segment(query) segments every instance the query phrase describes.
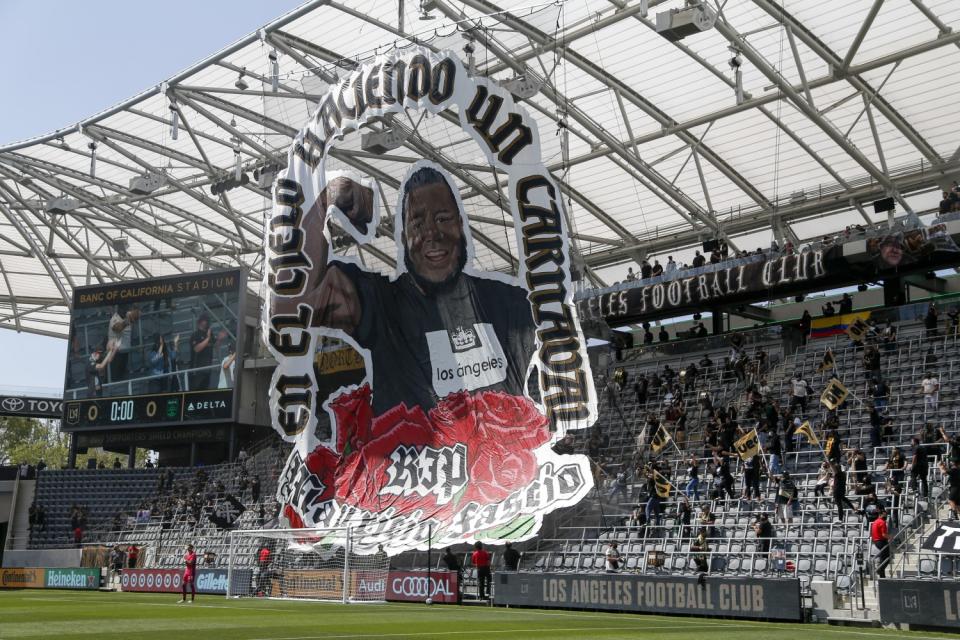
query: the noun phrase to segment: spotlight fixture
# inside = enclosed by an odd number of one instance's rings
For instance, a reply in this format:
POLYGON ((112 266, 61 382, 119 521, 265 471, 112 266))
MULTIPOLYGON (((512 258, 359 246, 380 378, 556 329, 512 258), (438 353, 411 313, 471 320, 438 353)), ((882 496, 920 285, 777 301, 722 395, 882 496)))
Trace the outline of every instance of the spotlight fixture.
POLYGON ((717 19, 717 11, 701 0, 688 0, 682 9, 673 9, 656 14, 656 31, 669 41, 676 42, 690 35, 709 30, 713 28, 717 19))
POLYGON ((146 195, 155 191, 165 183, 165 176, 161 173, 146 172, 142 175, 131 178, 129 182, 129 186, 128 190, 132 193, 138 195, 146 195))
POLYGON ((537 79, 528 75, 524 74, 501 82, 501 86, 505 88, 512 94, 522 99, 528 99, 537 95, 542 87, 542 83, 537 79))
POLYGON ((129 241, 127 237, 123 236, 119 236, 119 237, 112 239, 111 244, 113 248, 117 253, 121 255, 125 255, 129 247, 129 241))
POLYGON ((78 208, 80 204, 78 200, 62 195, 47 202, 43 209, 48 213, 54 215, 64 215, 78 208))
POLYGON ((868 288, 866 284, 859 284, 857 287, 858 292, 864 292, 868 290, 868 288))
POLYGON ((235 87, 240 90, 243 91, 247 90, 250 87, 245 79, 245 66, 239 73, 238 79, 235 83, 235 87))
POLYGON ((270 51, 268 56, 270 64, 271 84, 272 92, 277 93, 279 89, 279 72, 278 55, 275 49, 270 51))
POLYGON ((89 173, 91 177, 95 177, 96 167, 97 148, 98 146, 95 141, 91 141, 87 146, 90 151, 90 162, 89 173))
POLYGON ((170 135, 173 140, 178 140, 179 118, 179 114, 176 103, 171 99, 169 103, 170 117, 170 135))
POLYGON ((433 3, 429 0, 421 0, 420 4, 419 15, 419 20, 424 21, 430 21, 435 19, 435 16, 429 12, 434 8, 433 3))
POLYGON ((389 151, 396 149, 403 145, 407 137, 407 133, 397 127, 391 125, 387 125, 380 131, 372 131, 368 133, 362 133, 361 138, 361 150, 380 155, 384 154, 389 151))

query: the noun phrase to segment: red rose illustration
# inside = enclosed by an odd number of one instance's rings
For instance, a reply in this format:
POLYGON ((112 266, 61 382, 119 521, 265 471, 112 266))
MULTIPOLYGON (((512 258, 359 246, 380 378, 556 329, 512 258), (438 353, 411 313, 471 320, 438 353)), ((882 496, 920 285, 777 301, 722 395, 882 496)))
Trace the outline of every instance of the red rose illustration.
POLYGON ((316 498, 315 503, 322 502, 333 498, 335 482, 337 475, 337 469, 340 463, 340 456, 329 448, 322 446, 317 446, 306 458, 305 465, 310 472, 316 475, 324 487, 320 496, 316 498))
POLYGON ((535 457, 530 451, 507 449, 488 442, 485 446, 472 450, 473 456, 469 469, 470 482, 463 498, 464 503, 472 501, 484 505, 500 502, 512 493, 525 487, 536 478, 538 469, 535 457))
POLYGON ((535 449, 549 441, 550 437, 547 418, 539 412, 531 400, 522 396, 515 396, 498 391, 482 391, 474 397, 474 405, 479 435, 482 440, 497 442, 513 451, 522 450, 526 451, 535 449))
POLYGON ((371 392, 369 384, 365 384, 352 392, 341 394, 330 403, 330 408, 334 414, 335 419, 338 426, 336 448, 342 455, 358 449, 371 438, 372 417, 371 392))

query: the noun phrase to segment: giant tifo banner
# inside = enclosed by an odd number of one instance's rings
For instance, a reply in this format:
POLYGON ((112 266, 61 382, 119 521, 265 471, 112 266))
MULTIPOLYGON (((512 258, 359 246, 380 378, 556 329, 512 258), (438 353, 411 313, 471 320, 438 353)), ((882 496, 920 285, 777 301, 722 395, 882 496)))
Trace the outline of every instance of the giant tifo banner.
MULTIPOLYGON (((322 99, 314 116, 293 140, 287 166, 274 184, 274 204, 266 241, 265 282, 269 298, 262 324, 264 338, 278 363, 270 388, 272 424, 294 446, 277 488, 284 524, 294 527, 352 527, 352 551, 371 555, 379 543, 391 554, 410 549, 480 540, 492 543, 535 536, 546 513, 579 502, 593 486, 586 456, 554 454, 550 446, 570 430, 588 428, 596 418, 596 396, 572 293, 568 236, 560 188, 543 165, 536 122, 503 88, 487 78, 470 77, 456 55, 414 48, 380 57, 354 71, 322 99), (456 109, 458 127, 470 137, 505 186, 518 249, 518 277, 480 269, 475 259, 474 239, 456 180, 444 167, 426 159, 410 164, 403 175, 389 176, 379 162, 376 177, 338 168, 333 150, 363 129, 366 136, 406 119, 456 109), (331 339, 356 351, 364 363, 360 380, 320 394, 317 361, 331 339), (393 273, 380 274, 355 257, 335 250, 345 244, 366 247, 396 263, 393 273), (384 202, 384 186, 397 190, 396 202, 384 202)), ((425 153, 440 160, 442 151, 428 149, 425 153)))
POLYGON ((546 608, 583 609, 697 615, 713 617, 772 619, 799 621, 801 617, 800 583, 797 579, 777 578, 727 577, 707 578, 671 576, 586 574, 505 573, 498 575, 495 598, 496 605, 523 606, 546 608))

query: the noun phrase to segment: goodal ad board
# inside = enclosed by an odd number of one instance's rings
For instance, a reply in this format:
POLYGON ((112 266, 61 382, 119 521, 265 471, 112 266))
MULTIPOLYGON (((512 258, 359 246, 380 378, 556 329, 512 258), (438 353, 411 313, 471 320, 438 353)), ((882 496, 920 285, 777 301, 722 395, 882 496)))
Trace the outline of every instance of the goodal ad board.
POLYGON ((424 571, 390 571, 387 579, 386 590, 386 601, 397 601, 422 602, 429 597, 435 603, 457 604, 458 584, 458 573, 450 571, 439 571, 428 573, 424 571))
POLYGON ((272 426, 294 445, 278 487, 282 524, 291 527, 352 527, 352 550, 366 556, 382 545, 387 553, 480 540, 493 543, 527 539, 537 534, 545 514, 578 503, 593 486, 587 456, 557 454, 550 446, 571 430, 587 429, 596 419, 597 400, 571 285, 569 236, 560 188, 544 166, 536 120, 504 89, 488 78, 470 75, 455 54, 415 47, 387 54, 361 66, 320 100, 316 114, 294 138, 286 167, 274 184, 274 206, 267 227, 264 285, 269 295, 262 323, 263 336, 278 364, 270 385, 272 426), (492 243, 472 231, 460 194, 463 186, 448 168, 421 159, 390 178, 398 183, 396 201, 387 203, 376 178, 345 170, 330 152, 366 123, 404 112, 437 113, 456 106, 460 126, 502 178, 516 236, 517 277, 478 262, 478 245, 492 243), (315 365, 328 340, 348 345, 363 359, 362 376, 323 396, 315 365), (385 274, 356 256, 382 232, 381 211, 392 211, 393 247, 387 249, 395 271, 385 274))
POLYGON ((584 575, 501 573, 496 576, 495 599, 497 605, 526 606, 542 608, 588 609, 765 619, 801 620, 801 607, 799 579, 726 578, 707 578, 701 585, 696 577, 662 577, 627 575, 584 575))

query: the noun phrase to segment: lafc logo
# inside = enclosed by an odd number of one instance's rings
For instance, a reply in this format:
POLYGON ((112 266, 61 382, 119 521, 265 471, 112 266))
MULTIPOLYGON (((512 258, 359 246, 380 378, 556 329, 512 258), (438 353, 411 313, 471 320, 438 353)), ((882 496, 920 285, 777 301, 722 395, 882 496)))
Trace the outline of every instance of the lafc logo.
POLYGON ((460 325, 456 330, 450 334, 451 345, 454 352, 461 352, 481 346, 480 341, 476 333, 473 329, 465 329, 460 325))
POLYGON ((80 404, 72 404, 68 407, 67 418, 67 422, 70 424, 75 424, 79 422, 80 418, 80 404))

